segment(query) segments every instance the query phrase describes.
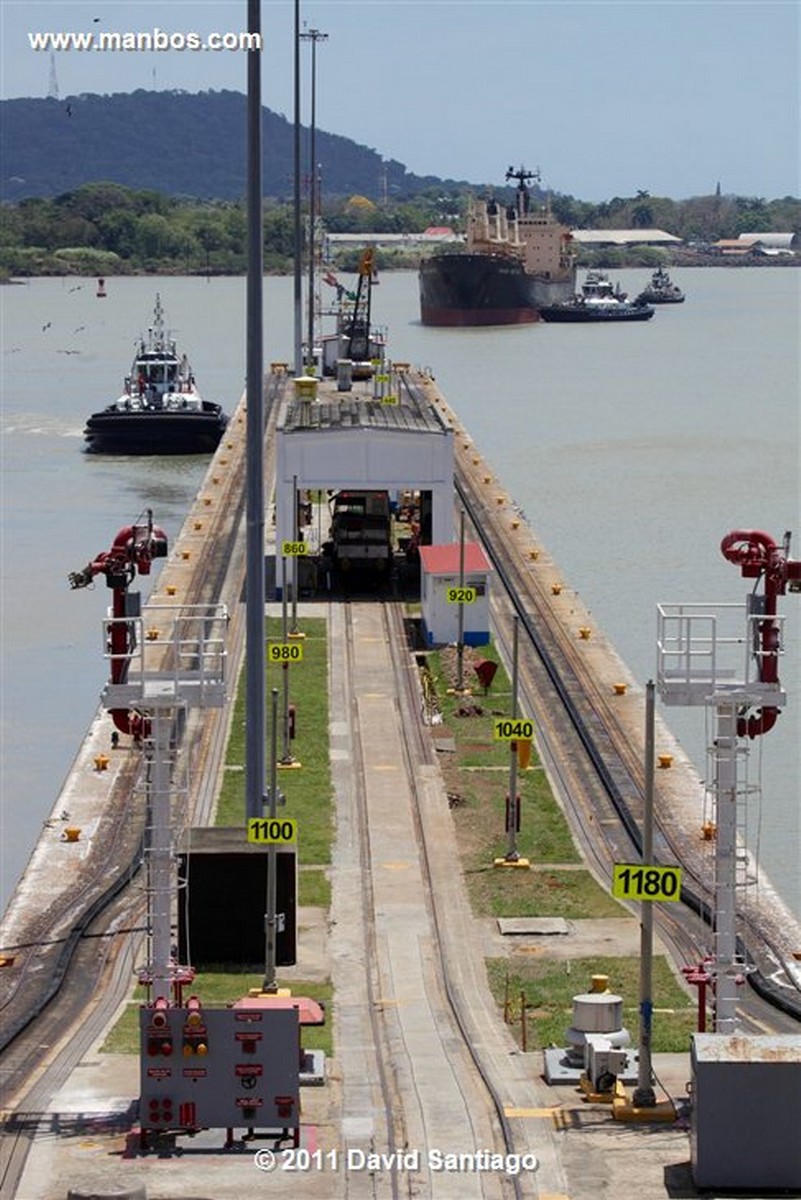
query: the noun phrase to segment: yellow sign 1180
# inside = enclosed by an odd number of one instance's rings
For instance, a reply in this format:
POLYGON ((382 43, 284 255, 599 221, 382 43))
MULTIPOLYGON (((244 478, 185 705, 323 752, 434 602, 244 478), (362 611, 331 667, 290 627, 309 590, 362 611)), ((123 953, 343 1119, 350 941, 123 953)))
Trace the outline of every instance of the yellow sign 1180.
POLYGON ((612 893, 616 898, 639 901, 676 901, 680 900, 681 884, 681 868, 677 866, 660 867, 637 864, 615 864, 613 868, 612 893))

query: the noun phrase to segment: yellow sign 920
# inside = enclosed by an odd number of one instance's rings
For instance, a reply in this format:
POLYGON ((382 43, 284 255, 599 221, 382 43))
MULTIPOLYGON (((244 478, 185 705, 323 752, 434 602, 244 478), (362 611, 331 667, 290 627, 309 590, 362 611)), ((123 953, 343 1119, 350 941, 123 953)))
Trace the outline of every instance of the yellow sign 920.
POLYGON ((613 868, 612 893, 615 898, 639 901, 679 901, 681 892, 681 868, 677 866, 645 866, 641 864, 615 864, 613 868))
POLYGON ((470 604, 474 603, 477 597, 477 592, 475 588, 470 586, 459 587, 457 586, 447 587, 446 594, 446 599, 448 603, 461 604, 470 604))

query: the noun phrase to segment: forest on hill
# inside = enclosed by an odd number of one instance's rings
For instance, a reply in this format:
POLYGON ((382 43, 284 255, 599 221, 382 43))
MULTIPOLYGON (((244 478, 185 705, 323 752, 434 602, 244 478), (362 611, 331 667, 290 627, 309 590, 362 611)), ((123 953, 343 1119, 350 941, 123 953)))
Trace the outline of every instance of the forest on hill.
MULTIPOLYGON (((0 209, 0 276, 50 274, 119 274, 135 272, 242 273, 246 268, 245 149, 245 96, 234 92, 139 92, 107 96, 87 95, 60 100, 8 100, 0 102, 5 194, 0 209)), ((402 164, 345 138, 317 130, 316 152, 321 166, 320 217, 329 232, 419 233, 432 225, 447 225, 461 232, 470 195, 486 191, 481 184, 414 176, 402 164)), ((558 193, 547 196, 556 217, 571 228, 661 228, 691 244, 702 245, 752 231, 801 232, 801 200, 790 197, 772 200, 714 194, 679 201, 642 191, 596 204, 558 193)), ((294 250, 293 175, 293 129, 287 119, 264 108, 264 269, 274 272, 291 270, 294 250)), ((581 261, 593 266, 650 265, 666 252, 644 248, 587 252, 581 261)), ((416 265, 409 252, 380 251, 379 267, 416 265)), ((509 204, 514 196, 512 188, 494 187, 494 195, 509 204)), ((302 161, 308 161, 308 130, 302 130, 302 161)), ((545 203, 546 194, 533 188, 534 203, 545 203)), ((353 269, 354 252, 337 265, 353 269)), ((304 180, 304 213, 308 202, 308 180, 304 180)))
MULTIPOLYGON (((166 195, 232 201, 244 198, 246 186, 246 96, 234 91, 183 92, 139 90, 111 95, 86 94, 62 99, 13 99, 0 101, 0 126, 3 138, 2 200, 57 196, 89 182, 110 181, 135 189, 156 190, 166 195)), ((376 200, 381 192, 409 194, 440 181, 408 174, 404 165, 349 139, 317 129, 315 147, 325 189, 336 196, 363 193, 376 200)), ((263 107, 262 124, 264 155, 263 194, 274 199, 290 199, 293 192, 294 125, 283 116, 263 107)), ((309 162, 309 129, 301 129, 301 162, 309 162)))

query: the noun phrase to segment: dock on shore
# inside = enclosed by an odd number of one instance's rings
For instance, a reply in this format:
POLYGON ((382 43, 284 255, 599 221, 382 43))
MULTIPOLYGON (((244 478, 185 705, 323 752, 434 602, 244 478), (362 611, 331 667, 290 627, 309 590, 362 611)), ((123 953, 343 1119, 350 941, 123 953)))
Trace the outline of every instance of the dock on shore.
MULTIPOLYGON (((56 977, 65 948, 76 927, 76 915, 101 900, 115 866, 125 877, 131 850, 141 833, 136 821, 124 816, 135 811, 142 750, 124 736, 111 748, 109 716, 101 706, 96 713, 23 876, 7 908, 0 931, 0 953, 14 960, 0 975, 0 1000, 15 983, 15 972, 33 967, 19 1001, 24 1010, 41 1003, 49 979, 56 977), (121 826, 126 832, 122 842, 114 841, 121 826)), ((153 643, 168 643, 169 611, 176 605, 223 603, 229 611, 227 707, 200 712, 187 722, 186 737, 194 768, 186 804, 192 824, 211 823, 220 780, 219 766, 230 723, 237 676, 244 659, 245 522, 244 518, 246 409, 241 400, 143 611, 144 626, 154 631, 153 643)), ((431 376, 413 370, 410 383, 421 402, 428 405, 451 435, 455 471, 485 496, 481 535, 514 555, 534 581, 555 627, 578 648, 588 686, 607 697, 621 736, 642 760, 644 753, 644 691, 520 512, 431 376)), ((656 719, 657 752, 664 760, 657 786, 660 815, 686 850, 687 864, 698 875, 709 869, 701 831, 704 790, 696 770, 662 719, 656 719)), ((792 975, 801 946, 801 925, 763 875, 749 915, 779 952, 775 967, 792 975)), ((271 413, 265 459, 268 496, 275 473, 275 419, 292 396, 292 380, 283 366, 276 364, 266 381, 271 413)), ((271 510, 265 522, 267 557, 275 555, 276 528, 271 510)), ((335 382, 321 380, 319 394, 331 405, 338 403, 335 382)))

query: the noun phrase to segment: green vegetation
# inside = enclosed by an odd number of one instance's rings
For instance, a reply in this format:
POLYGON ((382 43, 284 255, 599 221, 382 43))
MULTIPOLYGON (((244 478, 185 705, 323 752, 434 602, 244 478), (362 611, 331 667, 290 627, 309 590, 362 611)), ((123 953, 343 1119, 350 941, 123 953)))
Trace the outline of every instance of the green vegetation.
MULTIPOLYGON (((328 758, 327 645, 325 621, 311 618, 298 623, 303 635, 303 663, 290 668, 290 700, 297 708, 297 736, 290 744, 292 756, 302 767, 278 772, 278 787, 288 798, 280 812, 299 821, 299 850, 298 903, 303 906, 330 907, 330 883, 325 867, 330 862, 332 833, 332 789, 328 758)), ((243 670, 235 705, 225 763, 225 777, 218 804, 217 824, 243 826, 245 821, 245 674, 243 670)), ((251 988, 260 988, 264 976, 238 972, 229 968, 199 972, 188 991, 199 995, 205 1005, 224 1005, 246 996, 251 988)), ((134 1053, 138 1052, 138 1010, 147 997, 145 989, 139 987, 102 1046, 102 1053, 134 1053)), ((333 1053, 331 1016, 322 1027, 304 1028, 301 1041, 305 1049, 321 1049, 329 1056, 333 1053)), ((330 1013, 332 984, 292 980, 292 992, 326 1002, 330 1013)), ((268 723, 271 718, 271 690, 277 687, 282 697, 281 667, 267 665, 268 723)), ((282 621, 269 617, 266 624, 267 641, 282 641, 282 621)), ((279 728, 278 755, 282 755, 282 732, 279 728)))
MULTIPOLYGON (((449 648, 427 656, 442 722, 432 730, 439 740, 452 737, 456 752, 440 755, 473 911, 480 916, 562 916, 569 919, 630 916, 581 865, 566 822, 552 794, 535 750, 527 769, 517 772, 523 819, 517 849, 533 863, 530 871, 495 869, 492 862, 505 854, 504 812, 511 752, 509 744, 493 740, 493 720, 511 714, 511 690, 500 665, 488 696, 448 694, 456 680, 456 652, 449 648)), ((332 788, 328 763, 327 638, 323 619, 302 620, 303 642, 303 664, 290 669, 290 699, 297 707, 297 736, 290 747, 301 768, 279 772, 279 787, 288 794, 284 813, 299 820, 300 904, 330 906, 329 864, 333 829, 332 788)), ((518 958, 487 961, 491 991, 520 1035, 520 996, 525 995, 529 1049, 562 1043, 572 1010, 572 995, 588 987, 592 974, 608 974, 611 989, 623 996, 627 1025, 636 1030, 639 965, 636 959, 596 958, 567 961, 541 958, 522 961, 518 958)), ((697 1013, 662 957, 654 962, 654 1051, 684 1051, 697 1013)), ((245 811, 244 778, 245 729, 243 677, 236 701, 216 823, 242 825, 245 811)), ((262 976, 228 970, 199 972, 191 988, 209 1005, 229 1004, 262 984, 262 976)), ((135 1053, 138 1048, 138 1009, 147 996, 140 988, 100 1049, 108 1053, 135 1053)), ((331 1020, 324 1027, 303 1030, 303 1046, 333 1053, 331 1020)), ((292 991, 331 1003, 331 984, 293 981, 292 991)), ((498 659, 493 645, 465 653, 462 679, 473 682, 473 663, 480 658, 498 659)), ((267 641, 283 641, 281 620, 267 619, 267 641)), ((281 668, 268 665, 268 690, 282 689, 281 668)))
MULTIPOLYGON (((512 695, 503 667, 499 667, 489 693, 466 698, 447 694, 456 681, 455 652, 451 649, 429 656, 429 667, 437 683, 437 694, 443 720, 437 735, 449 734, 456 744, 456 753, 439 755, 453 812, 460 854, 473 909, 480 916, 626 917, 628 913, 582 867, 566 821, 556 801, 534 748, 528 769, 517 771, 517 790, 521 800, 521 827, 516 844, 521 856, 528 858, 534 869, 527 872, 494 868, 493 862, 506 854, 505 812, 509 783, 511 744, 493 740, 493 723, 496 717, 510 715, 512 695)), ((476 679, 470 659, 488 658, 498 661, 493 646, 483 646, 466 656, 463 678, 470 685, 476 679)))
MULTIPOLYGON (((289 667, 289 699, 296 709, 296 738, 290 742, 291 757, 302 765, 297 769, 279 769, 278 788, 287 798, 279 813, 298 820, 299 887, 299 903, 318 904, 329 891, 323 870, 306 870, 310 867, 322 868, 330 862, 333 824, 333 794, 329 768, 328 727, 327 644, 325 623, 322 619, 307 619, 298 623, 303 635, 303 662, 289 667)), ((225 776, 218 803, 216 823, 223 826, 243 825, 245 821, 245 698, 246 678, 243 670, 235 704, 225 764, 225 776)), ((278 727, 277 750, 279 761, 283 753, 282 699, 283 695, 282 666, 267 665, 267 719, 269 728, 272 720, 272 688, 278 688, 278 727)), ((282 621, 278 618, 269 618, 266 625, 268 641, 282 641, 282 621)), ((268 730, 268 758, 272 733, 268 730)))
MULTIPOLYGON (((598 958, 576 960, 540 959, 525 960, 491 959, 487 964, 490 987, 499 1005, 508 1009, 508 1021, 519 1041, 521 1030, 521 993, 525 997, 528 1050, 564 1045, 566 1029, 571 1025, 573 996, 590 990, 591 977, 596 974, 608 975, 610 991, 622 997, 624 1022, 635 1042, 638 1028, 639 960, 631 958, 598 958)), ((654 1014, 652 1028, 652 1051, 657 1054, 687 1051, 691 1034, 696 1028, 696 1007, 676 981, 665 957, 655 957, 653 967, 654 1014)))
MULTIPOLYGON (((449 694, 456 681, 455 652, 450 648, 427 657, 443 719, 435 735, 453 737, 457 751, 439 755, 453 812, 462 865, 473 910, 477 916, 511 917, 560 916, 572 920, 631 916, 581 865, 566 822, 553 796, 534 749, 527 769, 517 771, 517 789, 521 799, 521 829, 516 842, 520 854, 530 860, 531 870, 493 867, 493 860, 506 854, 505 801, 509 783, 510 745, 493 739, 493 719, 510 715, 512 697, 508 679, 500 665, 487 696, 476 687, 471 697, 449 694)), ((528 1050, 562 1044, 572 1013, 572 996, 588 989, 593 974, 606 974, 612 991, 623 996, 626 1025, 636 1037, 639 993, 639 959, 633 958, 558 959, 513 957, 486 961, 491 992, 521 1039, 521 994, 525 995, 528 1050)), ((654 960, 653 989, 654 1005, 653 1048, 654 1052, 684 1052, 696 1021, 696 1008, 674 977, 664 956, 654 960)), ((463 682, 474 687, 473 661, 497 657, 493 646, 483 646, 465 654, 463 682)))
MULTIPOLYGON (((197 974, 186 995, 197 994, 207 1007, 222 1007, 248 996, 250 989, 260 989, 264 976, 250 973, 236 973, 228 967, 223 971, 206 970, 197 974)), ((119 1054, 136 1054, 139 1049, 139 1011, 147 996, 144 987, 137 987, 134 994, 100 1048, 100 1053, 119 1054)), ((329 1056, 332 1052, 332 1031, 330 1017, 323 1026, 303 1027, 301 1039, 304 1050, 321 1049, 329 1056)), ((323 1003, 330 1010, 332 991, 331 984, 306 981, 294 981, 292 989, 294 994, 310 997, 323 1003)))
MULTIPOLYGON (((6 276, 149 273, 199 275, 244 273, 246 264, 246 211, 242 200, 198 200, 104 182, 86 184, 52 198, 31 197, 0 206, 0 273, 6 276)), ((634 198, 619 198, 597 205, 558 195, 552 198, 554 212, 564 223, 576 228, 662 228, 688 242, 705 243, 755 230, 801 231, 801 201, 790 197, 774 201, 716 195, 676 201, 641 192, 634 198)), ((435 224, 463 230, 470 189, 465 185, 424 186, 418 180, 418 190, 377 203, 358 195, 326 197, 321 217, 328 232, 418 233, 435 224)), ((293 269, 294 215, 289 200, 266 198, 263 215, 265 272, 280 273, 293 269)), ((580 265, 608 268, 627 266, 655 267, 679 253, 649 246, 629 249, 581 249, 580 265)), ((376 263, 381 270, 416 266, 418 250, 378 250, 376 263)), ((336 265, 349 273, 357 268, 361 250, 353 248, 340 251, 336 265)), ((511 200, 511 191, 497 190, 511 200)))

